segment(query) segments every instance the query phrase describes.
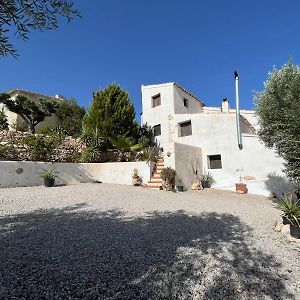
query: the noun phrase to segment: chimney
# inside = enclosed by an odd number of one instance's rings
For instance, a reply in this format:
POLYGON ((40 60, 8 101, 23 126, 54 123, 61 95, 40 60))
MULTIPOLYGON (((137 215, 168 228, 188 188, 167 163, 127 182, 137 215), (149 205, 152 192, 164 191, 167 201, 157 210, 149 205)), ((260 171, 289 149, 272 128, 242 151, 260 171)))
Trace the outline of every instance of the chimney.
POLYGON ((229 107, 229 102, 227 98, 224 98, 222 102, 221 111, 224 113, 229 113, 230 105, 229 107))

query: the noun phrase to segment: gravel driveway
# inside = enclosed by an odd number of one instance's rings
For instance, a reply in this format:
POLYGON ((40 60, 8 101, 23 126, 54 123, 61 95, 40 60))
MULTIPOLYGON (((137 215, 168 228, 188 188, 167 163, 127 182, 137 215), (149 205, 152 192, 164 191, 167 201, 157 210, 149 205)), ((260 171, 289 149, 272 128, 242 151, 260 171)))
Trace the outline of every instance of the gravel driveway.
POLYGON ((173 193, 118 185, 98 184, 79 184, 81 185, 50 188, 39 187, 7 189, 0 189, 0 299, 300 299, 300 254, 298 245, 286 241, 282 235, 273 231, 272 227, 279 214, 270 201, 261 196, 239 195, 228 191, 206 190, 198 192, 173 193))

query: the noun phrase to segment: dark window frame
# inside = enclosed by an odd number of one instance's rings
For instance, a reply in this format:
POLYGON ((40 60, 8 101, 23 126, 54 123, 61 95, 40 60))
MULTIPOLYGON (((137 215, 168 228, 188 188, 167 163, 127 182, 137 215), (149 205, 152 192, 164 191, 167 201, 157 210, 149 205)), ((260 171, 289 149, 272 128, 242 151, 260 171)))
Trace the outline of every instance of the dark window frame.
POLYGON ((212 155, 207 155, 208 165, 208 169, 221 169, 223 168, 222 161, 222 155, 220 154, 214 154, 212 155))
POLYGON ((161 94, 159 93, 153 96, 152 97, 152 108, 153 108, 157 107, 161 105, 161 94), (157 101, 158 98, 159 99, 158 103, 154 102, 157 101))
POLYGON ((187 120, 189 121, 183 121, 185 122, 178 123, 179 127, 179 132, 178 136, 180 137, 191 136, 192 134, 192 124, 191 120, 187 120), (187 129, 188 126, 191 129, 187 129))
POLYGON ((183 102, 184 107, 189 108, 189 101, 186 97, 185 99, 184 97, 183 102))
POLYGON ((154 136, 160 136, 161 134, 161 124, 156 124, 158 125, 154 125, 153 128, 153 132, 154 136), (157 127, 158 129, 159 127, 159 134, 156 134, 155 132, 157 127))

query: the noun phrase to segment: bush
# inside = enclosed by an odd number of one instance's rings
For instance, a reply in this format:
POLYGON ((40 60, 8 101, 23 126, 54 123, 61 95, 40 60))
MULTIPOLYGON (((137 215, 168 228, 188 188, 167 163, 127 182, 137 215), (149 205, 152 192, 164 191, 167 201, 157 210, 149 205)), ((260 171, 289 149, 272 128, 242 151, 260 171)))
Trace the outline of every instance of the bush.
POLYGON ((57 141, 52 137, 46 137, 41 135, 37 135, 35 136, 28 136, 23 139, 23 144, 27 147, 30 152, 30 156, 31 160, 35 161, 39 161, 39 160, 43 161, 49 159, 51 154, 57 145, 57 141))
POLYGON ((286 197, 281 198, 277 206, 276 207, 283 212, 282 216, 289 220, 293 225, 300 227, 300 205, 299 201, 294 201, 285 196, 286 197))
POLYGON ((169 167, 165 168, 163 168, 161 172, 161 176, 160 174, 162 180, 167 182, 171 184, 173 186, 175 185, 176 171, 173 169, 169 167))
POLYGON ((1 110, 0 111, 0 130, 6 130, 8 129, 8 125, 7 118, 5 114, 3 109, 1 110))

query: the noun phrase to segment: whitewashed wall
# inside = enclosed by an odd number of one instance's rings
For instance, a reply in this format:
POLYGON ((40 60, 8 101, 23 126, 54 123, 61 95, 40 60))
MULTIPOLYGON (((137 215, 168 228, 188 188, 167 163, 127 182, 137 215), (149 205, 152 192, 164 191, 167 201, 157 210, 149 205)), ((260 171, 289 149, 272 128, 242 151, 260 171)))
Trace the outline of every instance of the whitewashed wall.
POLYGON ((33 162, 0 161, 0 188, 8 187, 33 186, 43 185, 43 179, 41 176, 44 170, 55 169, 58 173, 57 184, 72 184, 99 181, 106 183, 113 183, 131 185, 133 169, 137 168, 141 177, 146 184, 150 178, 153 167, 153 163, 139 162, 100 163, 55 163, 33 162))

